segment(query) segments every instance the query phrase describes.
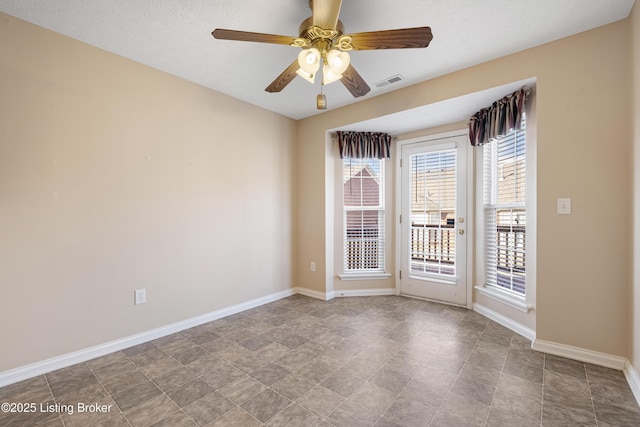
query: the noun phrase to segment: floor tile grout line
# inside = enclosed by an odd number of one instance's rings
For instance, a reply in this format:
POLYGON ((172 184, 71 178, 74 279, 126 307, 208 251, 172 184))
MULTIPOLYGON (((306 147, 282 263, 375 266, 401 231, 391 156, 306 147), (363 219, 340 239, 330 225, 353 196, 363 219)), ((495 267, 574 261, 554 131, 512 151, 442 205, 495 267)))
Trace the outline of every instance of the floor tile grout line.
MULTIPOLYGON (((57 403, 56 399, 53 393, 51 386, 47 377, 46 374, 43 374, 43 377, 48 388, 51 396, 55 403, 56 402, 57 403)), ((66 424, 61 414, 58 414, 58 418, 61 422, 63 426, 64 427, 66 427, 66 424)))
MULTIPOLYGON (((158 387, 157 385, 143 370, 130 359, 128 355, 123 352, 122 351, 123 356, 131 363, 135 366, 136 366, 137 370, 155 386, 161 391, 162 391, 162 394, 166 396, 170 399, 163 390, 158 387)), ((129 424, 129 425, 133 427, 132 423, 131 422, 128 417, 124 414, 124 411, 120 408, 124 418, 129 424)), ((169 356, 168 354, 154 344, 150 343, 155 346, 154 347, 163 352, 169 356)), ((112 396, 111 393, 110 396, 112 396)))
MULTIPOLYGON (((498 382, 496 384, 489 408, 483 424, 485 426, 488 424, 489 418, 493 409, 494 402, 498 389, 498 385, 505 369, 507 361, 509 357, 509 353, 511 350, 511 343, 513 340, 513 333, 509 341, 509 346, 507 349, 507 353, 501 368, 499 372, 498 378, 498 382)), ((478 342, 484 334, 486 330, 485 326, 485 330, 478 339, 478 342)))
POLYGON ((546 355, 547 354, 543 353, 543 370, 542 375, 543 373, 541 388, 541 399, 540 420, 540 427, 543 427, 544 411, 544 398, 545 388, 546 366, 546 355))
MULTIPOLYGON (((479 341, 482 333, 475 341, 473 346, 466 357, 464 362, 457 373, 455 378, 452 382, 439 405, 436 411, 436 413, 440 412, 441 408, 442 408, 447 397, 451 392, 455 384, 460 377, 464 369, 467 364, 470 357, 473 351, 477 346, 479 341)), ((433 423, 435 416, 434 416, 429 425, 433 423)), ((456 323, 456 326, 458 326, 461 320, 456 323)), ((484 334, 484 328, 482 332, 484 334)), ((486 330, 486 325, 485 328, 486 330)))
POLYGON ((594 418, 596 422, 596 426, 600 424, 597 413, 595 409, 595 402, 593 396, 593 394, 591 388, 591 382, 589 381, 589 377, 587 369, 586 363, 582 362, 582 364, 584 371, 585 377, 587 382, 587 386, 589 391, 589 395, 594 416, 594 418))
MULTIPOLYGON (((384 363, 383 363, 381 367, 368 378, 364 381, 366 382, 378 374, 391 359, 396 356, 400 353, 400 349, 396 352, 395 353, 393 357, 392 357, 384 363)), ((387 405, 384 409, 381 414, 380 414, 378 419, 379 419, 384 416, 384 415, 389 409, 393 404, 395 402, 395 398, 393 403, 392 401, 388 406, 387 405)), ((399 392, 396 396, 396 400, 399 395, 400 393, 399 392)), ((403 388, 403 391, 405 387, 406 389, 406 384, 403 388)), ((387 334, 384 335, 385 339, 387 334)), ((377 385, 377 384, 372 383, 372 384, 377 385)))
MULTIPOLYGON (((299 406, 295 400, 290 399, 286 396, 285 396, 276 390, 272 389, 272 385, 277 383, 279 381, 277 381, 271 385, 268 385, 264 383, 261 383, 267 387, 265 390, 270 390, 288 400, 289 404, 284 408, 278 412, 274 414, 264 423, 261 424, 265 426, 268 422, 268 421, 291 406, 295 405, 299 406)), ((256 377, 251 376, 251 373, 243 371, 242 371, 245 375, 255 380, 260 382, 261 381, 255 378, 256 377)), ((290 373, 288 374, 293 374, 297 372, 298 371, 290 371, 286 368, 283 369, 285 369, 290 373)), ((268 365, 270 363, 276 362, 273 360, 269 360, 264 366, 268 365)), ((241 405, 234 402, 233 402, 236 406, 242 408, 240 409, 244 409, 241 405)), ((245 401, 245 402, 255 397, 255 396, 253 396, 245 401)), ((230 362, 224 361, 223 359, 219 359, 226 363, 230 362)), ((214 391, 221 393, 216 389, 214 388, 214 391)), ((256 396, 263 392, 265 391, 263 389, 263 391, 257 394, 256 395, 256 396)), ((222 414, 218 419, 225 415, 223 414, 222 414)), ((275 341, 271 341, 271 343, 276 343, 275 341)), ((318 358, 314 358, 311 360, 315 360, 318 358)), ((200 377, 198 377, 204 381, 205 380, 200 377)), ((215 353, 210 353, 213 354, 215 357, 215 353)), ((294 349, 290 349, 291 352, 294 349)), ((234 365, 230 363, 231 366, 233 366, 234 365)), ((319 385, 321 383, 319 383, 315 385, 319 385)), ((207 373, 206 371, 203 375, 207 373)), ((322 420, 322 416, 320 419, 322 420)), ((307 410, 306 408, 303 409, 307 410)), ((261 368, 256 369, 257 370, 261 368)))
MULTIPOLYGON (((118 413, 123 415, 123 417, 129 425, 131 427, 131 424, 127 417, 125 416, 123 411, 122 410, 113 399, 111 393, 109 393, 101 379, 99 377, 94 370, 89 364, 90 361, 86 361, 88 362, 84 362, 89 370, 91 371, 96 380, 100 385, 105 393, 114 403, 118 408, 120 412, 118 413)), ((123 354, 123 355, 126 359, 126 355, 123 354)))
MULTIPOLYGON (((198 379, 202 381, 214 390, 212 392, 195 400, 193 403, 199 400, 204 398, 210 394, 216 392, 220 394, 235 405, 235 408, 242 410, 248 414, 262 425, 263 424, 247 411, 239 404, 229 399, 217 389, 205 381, 201 376, 205 374, 211 372, 211 371, 204 372, 203 374, 199 375, 190 368, 189 369, 188 364, 184 364, 160 347, 156 346, 157 348, 170 358, 176 361, 182 367, 186 369, 191 373, 198 379)), ((182 337, 186 339, 198 347, 203 348, 208 354, 213 356, 225 363, 229 364, 230 366, 234 366, 227 361, 215 355, 215 353, 209 351, 193 341, 189 338, 179 332, 178 334, 182 337)), ((160 388, 154 380, 150 378, 143 372, 143 376, 144 375, 157 387, 172 401, 174 401, 166 393, 179 388, 186 384, 196 380, 187 381, 185 384, 177 386, 166 392, 160 388)), ((184 408, 181 408, 178 406, 181 412, 197 425, 199 425, 188 413, 184 412, 184 408)), ((209 424, 213 423, 223 417, 227 413, 221 413, 220 416, 213 420, 211 420, 209 424)), ((244 371, 240 370, 245 376, 251 377, 250 374, 244 371)), ((247 399, 247 401, 254 397, 253 395, 251 398, 247 399)))
MULTIPOLYGON (((330 412, 330 414, 325 417, 322 418, 322 420, 330 424, 332 424, 328 421, 327 417, 328 418, 336 411, 354 394, 365 385, 363 384, 367 382, 372 378, 381 370, 382 370, 388 361, 381 365, 381 367, 368 377, 364 379, 364 381, 362 385, 355 390, 354 391, 350 396, 346 397, 345 398, 339 405, 330 412)), ((394 402, 390 403, 388 407, 386 407, 382 413, 378 415, 378 417, 376 421, 377 423, 384 415, 384 414, 389 408, 393 403, 394 402)), ((367 350, 368 347, 364 347, 366 348, 357 353, 353 355, 352 354, 352 359, 358 355, 362 353, 367 350)), ((322 382, 318 382, 314 387, 314 388, 317 386, 322 384, 322 382)), ((340 367, 346 366, 347 363, 344 364, 340 367)), ((385 337, 386 339, 386 333, 384 336, 379 336, 381 337, 385 337)), ((397 351, 396 355, 401 352, 397 351)), ((403 388, 403 391, 405 387, 406 389, 406 384, 403 388)), ((399 392, 395 397, 399 396, 399 392)), ((314 360, 317 359, 316 357, 314 360)), ((340 369, 339 367, 338 370, 340 369)))
MULTIPOLYGON (((191 417, 182 410, 183 408, 179 407, 167 394, 164 390, 160 388, 156 382, 145 373, 135 362, 130 359, 130 357, 123 352, 121 352, 126 359, 135 366, 140 373, 156 387, 162 392, 162 395, 166 397, 178 407, 179 411, 186 415, 190 419, 197 425, 199 425, 191 417)), ((178 361, 169 354, 159 347, 151 342, 154 347, 162 352, 169 357, 172 358, 182 366, 185 366, 178 361)), ((119 408, 125 419, 129 424, 129 425, 133 427, 132 423, 129 419, 124 413, 121 408, 119 408)), ((121 391, 123 392, 130 389, 131 388, 121 391)), ((112 396, 111 394, 108 395, 112 396)))
MULTIPOLYGON (((320 416, 321 424, 323 421, 331 425, 334 425, 327 420, 327 418, 332 414, 349 398, 345 396, 345 398, 334 410, 330 412, 330 414, 325 417, 320 416)), ((296 374, 308 380, 310 379, 305 377, 302 375, 297 373, 302 367, 295 371, 291 372, 292 374, 296 374)), ((309 391, 318 386, 322 385, 323 380, 314 385, 309 391)), ((346 363, 341 364, 336 371, 336 372, 346 365, 346 363)), ((292 403, 288 406, 290 406, 294 404, 298 405, 298 404, 295 400, 291 400, 292 403)), ((300 406, 304 409, 312 413, 314 412, 302 406, 300 406)), ((313 360, 317 360, 319 358, 314 358, 309 362, 310 364, 313 360)), ((314 415, 319 415, 321 414, 314 413, 314 415)), ((334 374, 330 374, 328 378, 334 374)), ((276 390, 272 390, 279 394, 276 390)), ((286 408, 279 412, 279 413, 285 410, 286 408)), ((335 348, 329 347, 330 349, 334 349, 335 348)), ((308 341, 312 341, 314 340, 310 340, 308 341)), ((274 416, 276 415, 278 414, 274 414, 274 416)), ((286 396, 282 396, 285 397, 286 399, 286 396)), ((271 388, 270 385, 269 388, 271 388)))

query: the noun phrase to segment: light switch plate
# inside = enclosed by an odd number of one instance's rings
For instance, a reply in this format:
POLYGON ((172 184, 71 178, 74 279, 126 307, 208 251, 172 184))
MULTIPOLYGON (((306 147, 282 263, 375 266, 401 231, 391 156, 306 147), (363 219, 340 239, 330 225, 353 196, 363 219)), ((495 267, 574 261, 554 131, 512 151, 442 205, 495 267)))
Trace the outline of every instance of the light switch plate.
POLYGON ((563 215, 567 215, 571 214, 571 198, 558 198, 557 201, 557 214, 563 215))

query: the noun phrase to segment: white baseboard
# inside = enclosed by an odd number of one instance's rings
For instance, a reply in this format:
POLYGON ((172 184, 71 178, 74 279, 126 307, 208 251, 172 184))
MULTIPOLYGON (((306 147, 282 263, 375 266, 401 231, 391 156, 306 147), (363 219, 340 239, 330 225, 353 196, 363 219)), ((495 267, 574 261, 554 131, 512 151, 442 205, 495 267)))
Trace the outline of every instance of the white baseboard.
MULTIPOLYGON (((623 370, 628 362, 626 358, 562 344, 536 339, 535 331, 521 324, 486 307, 476 303, 473 306, 473 310, 532 341, 532 349, 541 352, 564 357, 571 359, 619 370, 623 370)), ((638 394, 640 396, 640 380, 632 369, 629 375, 636 375, 638 394)))
POLYGON ((541 352, 564 357, 571 359, 619 370, 622 370, 637 402, 640 406, 640 377, 627 358, 584 349, 567 345, 536 339, 534 331, 498 313, 479 304, 473 304, 473 310, 532 341, 532 349, 541 352))
POLYGON ((629 360, 626 360, 625 366, 623 372, 625 376, 637 403, 640 405, 640 377, 637 372, 631 364, 629 360))
POLYGON ((295 294, 297 290, 292 288, 205 314, 120 339, 38 362, 0 373, 0 387, 8 385, 99 357, 140 344, 197 326, 281 299, 295 294))
POLYGON ((533 341, 532 348, 534 350, 550 354, 605 367, 620 370, 624 370, 627 362, 626 358, 598 352, 563 344, 536 339, 533 341))
POLYGON ((326 301, 333 299, 335 295, 333 291, 326 293, 313 290, 306 288, 300 287, 295 288, 295 292, 302 295, 326 301))
POLYGON ((393 296, 396 292, 395 288, 376 288, 372 289, 345 290, 338 290, 334 291, 336 297, 349 297, 372 296, 393 296))
POLYGON ((480 304, 474 303, 473 306, 473 310, 520 335, 532 341, 532 343, 535 339, 535 331, 503 315, 480 304))

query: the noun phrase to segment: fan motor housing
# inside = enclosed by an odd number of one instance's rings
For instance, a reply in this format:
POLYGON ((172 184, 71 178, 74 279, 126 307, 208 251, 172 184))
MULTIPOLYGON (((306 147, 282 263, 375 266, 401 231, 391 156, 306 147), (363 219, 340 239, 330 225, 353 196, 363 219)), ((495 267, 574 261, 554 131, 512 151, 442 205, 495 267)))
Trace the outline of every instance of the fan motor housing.
MULTIPOLYGON (((344 34, 344 26, 342 22, 338 19, 336 27, 331 37, 326 37, 318 36, 316 29, 317 27, 313 25, 313 17, 309 17, 302 22, 299 27, 299 37, 308 39, 312 42, 320 38, 326 38, 332 40, 334 40, 344 34)), ((332 30, 322 29, 326 31, 331 32, 332 30)))

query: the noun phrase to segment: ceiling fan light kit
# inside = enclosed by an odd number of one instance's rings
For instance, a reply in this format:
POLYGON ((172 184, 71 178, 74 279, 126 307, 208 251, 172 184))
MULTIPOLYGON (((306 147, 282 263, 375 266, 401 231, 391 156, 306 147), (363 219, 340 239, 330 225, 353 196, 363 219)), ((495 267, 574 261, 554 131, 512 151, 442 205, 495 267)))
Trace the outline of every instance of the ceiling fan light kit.
MULTIPOLYGON (((287 67, 265 90, 272 93, 281 91, 298 75, 315 85, 315 76, 322 64, 323 77, 320 86, 340 80, 354 97, 364 96, 370 91, 370 87, 350 63, 350 56, 347 51, 354 50, 421 48, 427 47, 433 38, 430 27, 420 27, 368 32, 345 35, 342 22, 338 18, 343 0, 309 0, 312 16, 303 21, 299 28, 299 37, 295 37, 222 29, 217 29, 212 32, 213 37, 217 39, 257 42, 279 44, 285 44, 303 49, 299 54, 297 60, 287 67)), ((317 96, 316 105, 318 109, 327 109, 326 96, 321 93, 317 96)))

